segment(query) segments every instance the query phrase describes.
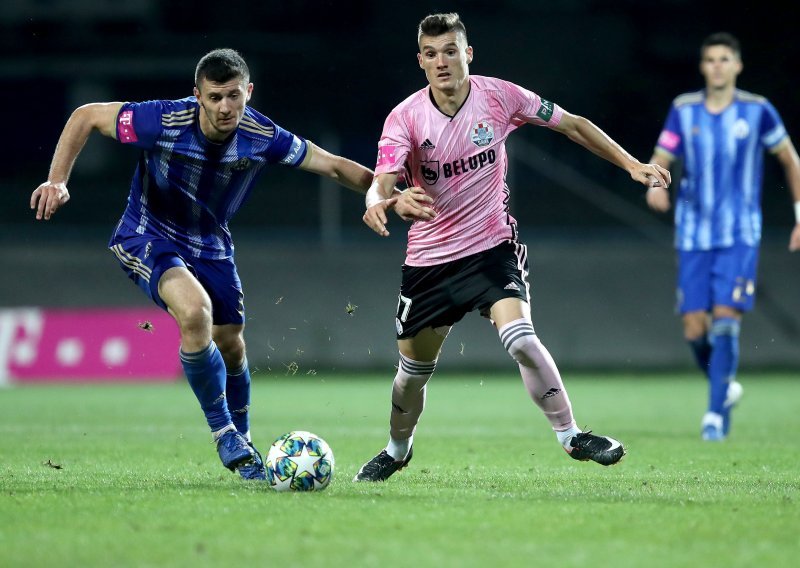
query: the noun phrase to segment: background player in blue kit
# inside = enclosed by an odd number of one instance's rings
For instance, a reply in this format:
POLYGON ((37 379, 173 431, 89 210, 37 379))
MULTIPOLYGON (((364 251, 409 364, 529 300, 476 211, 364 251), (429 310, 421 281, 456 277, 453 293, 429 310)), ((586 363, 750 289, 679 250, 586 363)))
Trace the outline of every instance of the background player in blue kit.
POLYGON ((205 54, 196 67, 194 96, 179 100, 158 100, 139 103, 90 103, 75 110, 65 125, 52 160, 48 178, 31 195, 31 208, 36 210, 36 219, 47 220, 70 199, 66 184, 73 166, 92 130, 143 150, 131 183, 127 206, 108 245, 130 278, 159 306, 169 311, 179 324, 181 340, 180 358, 188 380, 204 412, 223 465, 247 479, 265 479, 264 463, 249 438, 250 377, 245 353, 243 292, 233 257, 234 248, 227 224, 243 203, 260 175, 271 165, 295 167, 329 177, 364 194, 372 181, 372 170, 328 152, 282 128, 247 105, 253 89, 247 64, 234 49, 218 49, 205 54))
MULTIPOLYGON (((800 250, 800 160, 776 110, 764 97, 736 89, 736 80, 742 69, 739 41, 728 33, 717 33, 706 38, 701 47, 700 70, 707 84, 704 90, 681 95, 674 100, 651 161, 668 168, 676 158, 683 160, 683 175, 675 200, 675 245, 678 251, 678 308, 682 316, 684 333, 699 366, 709 379, 709 404, 701 424, 703 440, 718 441, 726 438, 730 427, 730 411, 741 397, 742 387, 735 379, 739 355, 739 331, 742 314, 753 308, 762 223, 761 192, 764 149, 775 155, 783 167, 794 201, 796 223, 790 237, 789 250, 800 250)), ((670 205, 668 191, 661 187, 651 187, 647 195, 648 204, 655 210, 666 211, 670 205)))

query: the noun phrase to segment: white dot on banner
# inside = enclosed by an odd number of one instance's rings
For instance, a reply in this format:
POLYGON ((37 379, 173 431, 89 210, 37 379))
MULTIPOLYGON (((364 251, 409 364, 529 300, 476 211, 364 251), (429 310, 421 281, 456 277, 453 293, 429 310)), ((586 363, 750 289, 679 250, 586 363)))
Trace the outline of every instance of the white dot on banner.
POLYGON ((56 358, 59 363, 64 366, 74 366, 78 364, 82 358, 84 350, 82 342, 76 338, 66 338, 59 342, 56 348, 56 358))
POLYGON ((36 348, 33 342, 29 341, 24 341, 14 345, 13 360, 17 365, 24 366, 30 366, 35 361, 37 354, 36 348))
POLYGON ((110 338, 104 342, 101 351, 101 357, 103 362, 110 366, 120 366, 127 362, 130 352, 128 341, 122 338, 110 338))

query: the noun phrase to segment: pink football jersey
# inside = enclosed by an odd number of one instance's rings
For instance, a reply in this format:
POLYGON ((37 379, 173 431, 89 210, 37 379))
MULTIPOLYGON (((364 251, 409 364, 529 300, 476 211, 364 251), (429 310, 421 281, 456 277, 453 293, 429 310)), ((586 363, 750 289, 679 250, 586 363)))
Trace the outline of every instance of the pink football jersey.
POLYGON ((472 75, 470 79, 470 94, 454 117, 447 116, 434 104, 428 87, 416 92, 394 108, 386 120, 379 144, 376 174, 397 173, 411 186, 421 186, 434 200, 432 207, 438 212, 435 220, 414 222, 409 230, 406 263, 412 266, 426 266, 440 264, 490 249, 504 241, 516 238, 516 222, 508 210, 509 190, 505 182, 507 163, 505 140, 512 131, 526 123, 550 127, 557 126, 564 112, 560 107, 513 83, 493 78, 472 75))

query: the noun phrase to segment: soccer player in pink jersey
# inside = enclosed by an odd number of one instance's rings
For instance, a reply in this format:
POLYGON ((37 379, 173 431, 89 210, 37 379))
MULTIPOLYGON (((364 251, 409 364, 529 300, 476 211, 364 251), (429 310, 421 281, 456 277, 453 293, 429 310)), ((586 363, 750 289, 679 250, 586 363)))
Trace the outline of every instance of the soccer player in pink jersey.
POLYGON ((551 355, 538 338, 531 321, 526 246, 518 241, 517 225, 508 208, 509 189, 504 180, 507 168, 506 137, 525 122, 554 130, 630 173, 632 179, 646 186, 670 186, 670 172, 657 165, 640 163, 587 119, 570 113, 524 88, 502 80, 468 74, 473 52, 458 13, 428 15, 418 28, 419 62, 430 85, 402 101, 387 118, 379 145, 376 176, 366 198, 365 223, 380 235, 387 236, 387 211, 393 208, 402 218, 415 220, 408 232, 407 260, 403 267, 396 322, 400 360, 393 384, 389 445, 361 468, 353 481, 383 481, 408 464, 412 456, 413 436, 425 403, 426 384, 433 373, 442 346, 453 324, 475 309, 492 321, 504 346, 517 363, 530 396, 551 423, 560 444, 572 458, 611 466, 625 456, 625 449, 617 439, 581 431, 576 425, 569 397, 551 355), (412 186, 398 197, 394 192, 395 182, 402 176, 412 186))

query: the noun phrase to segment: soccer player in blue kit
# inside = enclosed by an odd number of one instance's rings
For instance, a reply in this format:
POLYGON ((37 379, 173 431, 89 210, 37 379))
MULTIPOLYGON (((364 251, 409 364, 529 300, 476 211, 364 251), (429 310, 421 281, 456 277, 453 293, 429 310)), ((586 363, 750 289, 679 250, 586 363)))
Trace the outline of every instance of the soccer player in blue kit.
POLYGON ((250 376, 245 351, 243 294, 233 255, 234 248, 227 224, 246 199, 260 175, 272 165, 295 167, 331 178, 349 188, 366 194, 374 172, 358 164, 330 153, 279 126, 247 105, 253 91, 248 66, 234 49, 217 49, 203 56, 196 67, 194 96, 183 99, 85 104, 74 111, 65 126, 52 159, 48 180, 33 192, 30 203, 37 220, 47 220, 70 199, 66 185, 72 168, 89 135, 94 131, 142 150, 132 181, 126 209, 108 244, 129 277, 158 305, 175 317, 181 333, 180 357, 187 379, 203 410, 223 465, 246 479, 266 479, 263 461, 251 442, 249 430, 250 376))
MULTIPOLYGON (((739 333, 742 314, 753 308, 762 223, 761 192, 764 149, 776 156, 782 166, 793 198, 796 223, 790 237, 789 251, 800 250, 800 160, 777 111, 765 98, 736 88, 736 80, 743 67, 738 39, 727 33, 717 33, 706 38, 701 47, 700 70, 705 79, 706 89, 681 95, 674 100, 651 161, 667 168, 677 159, 683 160, 683 175, 675 200, 675 244, 678 255, 678 309, 682 317, 684 336, 692 350, 698 365, 709 380, 709 403, 701 424, 702 440, 721 441, 729 435, 731 409, 742 396, 742 386, 735 380, 739 356, 739 333)), ((651 187, 647 194, 648 205, 658 211, 667 211, 670 205, 669 192, 661 187, 651 187)))

